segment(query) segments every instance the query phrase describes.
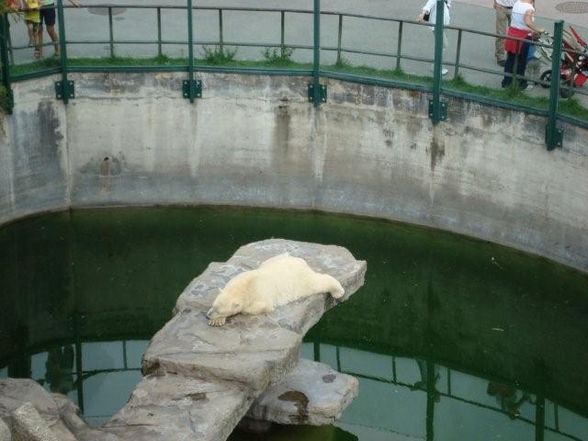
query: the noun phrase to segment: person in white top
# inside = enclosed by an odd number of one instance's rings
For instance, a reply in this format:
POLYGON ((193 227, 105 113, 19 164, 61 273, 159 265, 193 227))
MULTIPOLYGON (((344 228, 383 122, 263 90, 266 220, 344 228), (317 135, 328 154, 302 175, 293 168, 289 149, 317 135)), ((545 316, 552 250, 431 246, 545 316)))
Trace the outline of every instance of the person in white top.
POLYGON ((504 47, 504 38, 506 34, 507 27, 510 25, 512 8, 516 0, 495 0, 493 1, 496 17, 496 33, 499 37, 496 38, 495 45, 495 55, 498 66, 504 66, 506 58, 504 47))
MULTIPOLYGON (((427 0, 423 7, 421 12, 417 18, 417 21, 422 22, 427 22, 433 25, 436 23, 436 12, 437 0, 427 0), (428 20, 425 20, 425 18, 428 14, 428 20)), ((444 26, 450 25, 450 16, 451 0, 444 0, 444 21, 444 26)), ((444 53, 448 45, 448 41, 447 36, 445 30, 443 33, 443 50, 444 53)), ((442 68, 442 75, 446 75, 449 71, 445 68, 442 68)), ((431 30, 434 31, 434 27, 431 27, 431 30)))
POLYGON ((521 79, 525 74, 528 59, 529 49, 534 38, 544 31, 544 29, 536 26, 534 23, 535 10, 534 5, 534 0, 518 0, 513 7, 511 17, 511 23, 506 36, 514 38, 507 38, 505 42, 505 49, 507 53, 507 57, 504 70, 505 75, 502 81, 502 87, 506 87, 510 86, 513 80, 512 74, 516 65, 517 80, 519 87, 523 90, 527 88, 527 80, 521 79))

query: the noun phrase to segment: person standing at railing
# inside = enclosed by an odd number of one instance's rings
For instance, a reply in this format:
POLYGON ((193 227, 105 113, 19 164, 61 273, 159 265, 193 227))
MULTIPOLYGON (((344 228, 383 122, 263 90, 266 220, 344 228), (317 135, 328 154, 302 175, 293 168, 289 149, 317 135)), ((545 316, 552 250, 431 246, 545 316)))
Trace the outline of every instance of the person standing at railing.
MULTIPOLYGON (((434 25, 436 22, 436 10, 437 0, 428 0, 423 7, 421 12, 417 18, 417 21, 422 22, 426 22, 430 23, 434 25)), ((444 0, 444 26, 450 25, 450 15, 449 10, 451 6, 451 0, 444 0)), ((447 50, 448 42, 446 33, 444 30, 443 35, 443 52, 447 50)), ((445 68, 442 68, 441 75, 446 75, 449 71, 445 68)), ((434 27, 431 27, 431 30, 434 31, 434 27)))
MULTIPOLYGON (((43 23, 46 26, 47 32, 53 43, 55 56, 59 56, 59 50, 58 37, 55 28, 56 17, 55 0, 40 0, 40 17, 41 19, 38 31, 39 53, 37 58, 42 57, 43 39, 43 23)), ((68 0, 74 7, 79 7, 79 2, 76 0, 68 0)))
POLYGON ((517 79, 519 87, 523 90, 527 88, 527 81, 522 78, 525 74, 530 46, 534 37, 545 30, 534 25, 535 10, 534 5, 534 0, 517 0, 512 9, 511 24, 508 29, 507 36, 525 40, 517 40, 509 38, 505 39, 505 49, 507 53, 507 57, 504 70, 505 75, 502 81, 502 87, 509 87, 512 83, 513 79, 512 75, 515 69, 516 63, 516 73, 519 78, 517 79))
POLYGON ((501 37, 497 37, 495 43, 495 53, 497 64, 501 66, 505 66, 506 59, 504 45, 504 38, 506 35, 507 29, 510 25, 512 8, 516 0, 494 0, 494 6, 496 17, 496 33, 501 37))

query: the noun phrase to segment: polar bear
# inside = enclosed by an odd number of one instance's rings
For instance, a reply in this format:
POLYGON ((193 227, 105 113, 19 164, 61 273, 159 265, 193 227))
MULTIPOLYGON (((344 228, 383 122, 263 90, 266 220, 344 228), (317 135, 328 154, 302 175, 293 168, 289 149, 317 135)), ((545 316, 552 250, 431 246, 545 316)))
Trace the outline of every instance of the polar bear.
POLYGON ((329 292, 336 300, 344 295, 344 290, 341 284, 332 276, 315 272, 309 266, 304 259, 290 256, 287 252, 270 258, 262 263, 258 269, 243 272, 232 278, 218 294, 207 314, 211 326, 224 326, 227 317, 240 313, 249 314, 259 314, 272 312, 276 307, 311 295, 329 292))

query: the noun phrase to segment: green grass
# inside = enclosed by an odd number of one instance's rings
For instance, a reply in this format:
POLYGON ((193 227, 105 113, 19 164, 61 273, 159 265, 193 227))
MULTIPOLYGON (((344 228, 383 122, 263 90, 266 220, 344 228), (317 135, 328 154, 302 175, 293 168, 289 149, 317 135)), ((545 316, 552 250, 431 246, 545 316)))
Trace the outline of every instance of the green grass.
MULTIPOLYGON (((231 52, 210 50, 202 59, 194 59, 194 67, 220 67, 274 69, 297 69, 308 70, 313 68, 311 63, 300 63, 292 61, 289 52, 286 57, 281 57, 277 51, 262 52, 263 60, 253 61, 235 59, 231 52)), ((443 80, 443 89, 457 91, 536 109, 548 109, 549 98, 532 96, 513 87, 505 89, 494 88, 469 84, 460 75, 450 80, 443 80)), ((361 77, 396 81, 402 83, 430 86, 434 83, 432 77, 407 74, 401 70, 391 69, 378 69, 366 66, 354 66, 343 58, 339 63, 321 67, 330 72, 351 74, 361 77)), ((67 61, 72 68, 87 66, 105 67, 109 66, 120 67, 148 67, 171 66, 186 66, 188 62, 187 58, 171 58, 164 55, 150 58, 115 57, 93 58, 71 58, 67 61)), ((52 57, 29 63, 12 66, 11 71, 12 76, 18 76, 50 68, 59 67, 60 63, 59 58, 52 57)), ((560 99, 559 109, 560 113, 588 121, 588 109, 576 98, 560 99)))

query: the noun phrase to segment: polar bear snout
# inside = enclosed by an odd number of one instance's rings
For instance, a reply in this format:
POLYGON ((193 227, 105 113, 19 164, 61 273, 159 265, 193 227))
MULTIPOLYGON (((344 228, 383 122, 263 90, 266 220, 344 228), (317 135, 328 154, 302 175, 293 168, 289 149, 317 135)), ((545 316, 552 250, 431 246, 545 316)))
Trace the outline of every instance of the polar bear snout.
POLYGON ((213 308, 210 308, 206 314, 206 316, 208 319, 208 325, 211 326, 217 327, 222 326, 224 325, 226 321, 226 317, 225 317, 221 315, 212 307, 213 308))

